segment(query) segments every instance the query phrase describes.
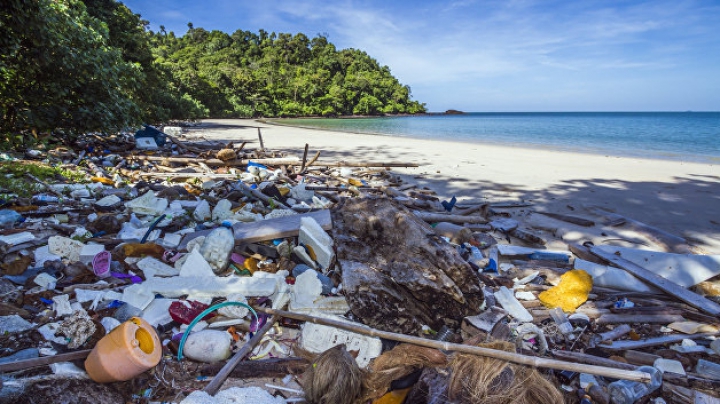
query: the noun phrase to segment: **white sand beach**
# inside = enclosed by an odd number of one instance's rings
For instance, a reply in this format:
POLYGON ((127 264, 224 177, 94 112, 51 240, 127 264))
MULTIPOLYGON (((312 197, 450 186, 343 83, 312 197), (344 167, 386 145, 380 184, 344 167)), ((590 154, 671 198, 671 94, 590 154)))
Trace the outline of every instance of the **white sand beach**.
MULTIPOLYGON (((210 139, 257 142, 257 127, 261 128, 266 149, 282 150, 301 157, 305 143, 309 144, 310 155, 321 150, 321 159, 382 162, 399 161, 421 164, 416 168, 392 168, 393 172, 403 175, 405 180, 436 191, 441 200, 456 196, 460 201, 489 202, 531 202, 530 206, 512 213, 566 241, 583 241, 591 230, 567 225, 531 212, 543 211, 584 216, 590 214, 586 207, 597 206, 684 238, 704 252, 720 254, 720 167, 708 164, 609 156, 482 144, 345 133, 266 124, 248 119, 204 120, 203 125, 191 131, 190 135, 202 135, 210 139)), ((615 237, 600 231, 595 237, 615 237)))

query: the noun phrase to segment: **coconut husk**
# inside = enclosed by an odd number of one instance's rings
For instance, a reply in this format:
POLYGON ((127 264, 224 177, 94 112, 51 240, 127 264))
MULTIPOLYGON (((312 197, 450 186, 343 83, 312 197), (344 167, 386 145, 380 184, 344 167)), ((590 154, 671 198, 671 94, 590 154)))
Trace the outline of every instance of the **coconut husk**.
POLYGON ((372 400, 382 397, 388 390, 392 382, 402 378, 412 373, 417 370, 428 367, 443 367, 447 366, 447 356, 440 350, 408 344, 400 344, 391 350, 385 352, 378 357, 374 359, 370 367, 370 372, 365 380, 365 394, 362 402, 366 402, 372 400))
POLYGON ((338 345, 323 352, 314 360, 308 370, 303 374, 302 383, 305 393, 305 399, 310 404, 355 404, 362 393, 364 373, 358 366, 352 355, 346 350, 344 345, 338 345))
MULTIPOLYGON (((498 359, 473 355, 456 353, 452 357, 450 364, 451 374, 448 385, 448 396, 451 401, 459 403, 510 404, 531 404, 560 403, 564 402, 562 395, 556 387, 534 368, 526 366, 517 365, 498 359)), ((503 341, 489 342, 477 345, 482 347, 515 352, 514 344, 503 341)))
POLYGON ((224 161, 236 159, 237 157, 235 150, 231 149, 222 149, 217 152, 217 153, 216 157, 221 160, 224 161))

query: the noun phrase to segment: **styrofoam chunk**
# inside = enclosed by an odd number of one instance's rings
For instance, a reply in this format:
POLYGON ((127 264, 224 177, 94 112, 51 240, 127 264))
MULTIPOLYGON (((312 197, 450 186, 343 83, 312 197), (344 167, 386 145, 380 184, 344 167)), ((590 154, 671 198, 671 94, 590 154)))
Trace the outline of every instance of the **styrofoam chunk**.
POLYGON ((34 254, 35 266, 39 267, 43 267, 45 262, 50 261, 60 260, 61 256, 50 253, 48 244, 35 249, 34 254))
POLYGON ((152 257, 145 257, 136 263, 137 267, 142 270, 146 278, 149 278, 157 276, 163 277, 178 276, 180 272, 175 268, 169 265, 168 265, 157 259, 152 257))
POLYGON ((133 212, 139 214, 156 216, 161 214, 168 208, 168 200, 163 198, 156 198, 154 191, 148 191, 146 194, 125 203, 125 206, 133 212))
MULTIPOLYGON (((304 349, 313 353, 319 353, 338 345, 345 344, 348 351, 359 351, 356 361, 361 368, 365 368, 370 362, 370 360, 380 355, 382 348, 382 343, 379 338, 367 336, 327 326, 310 323, 305 323, 302 330, 300 346, 304 349)), ((348 321, 341 317, 324 315, 319 313, 314 313, 314 315, 333 319, 339 321, 348 321)))
POLYGON ((49 238, 48 243, 49 253, 57 255, 66 258, 71 261, 79 261, 82 248, 85 245, 81 242, 70 238, 59 236, 53 236, 49 238))
POLYGON ((296 277, 294 287, 293 285, 290 301, 290 309, 294 311, 297 309, 306 308, 312 308, 315 300, 320 297, 322 290, 322 284, 318 277, 316 272, 312 270, 308 270, 296 277))
POLYGON ((105 250, 105 246, 100 244, 89 244, 83 246, 80 251, 80 257, 79 261, 89 266, 92 262, 94 257, 99 253, 105 250))
POLYGON ((181 277, 216 277, 216 276, 208 262, 203 257, 197 249, 193 249, 188 255, 180 270, 179 275, 181 277))
POLYGON ((39 273, 35 278, 33 282, 44 289, 49 290, 54 289, 56 285, 57 279, 50 275, 46 273, 39 273))
POLYGON ((73 313, 73 310, 70 304, 69 299, 69 295, 64 294, 62 295, 55 296, 52 298, 53 302, 53 308, 55 311, 57 317, 62 317, 73 313))
POLYGON ((7 235, 0 235, 0 241, 8 244, 12 246, 21 244, 35 239, 35 237, 32 233, 28 232, 23 232, 7 235))

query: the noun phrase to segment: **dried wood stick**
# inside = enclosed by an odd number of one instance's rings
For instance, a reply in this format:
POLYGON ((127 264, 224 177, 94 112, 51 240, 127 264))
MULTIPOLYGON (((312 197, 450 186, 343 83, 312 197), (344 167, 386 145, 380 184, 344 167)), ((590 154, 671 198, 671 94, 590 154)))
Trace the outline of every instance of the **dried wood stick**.
POLYGON ((261 132, 261 128, 259 127, 257 127, 258 135, 260 146, 260 150, 263 151, 265 150, 264 144, 261 132))
POLYGON ((29 173, 25 173, 25 177, 26 176, 36 182, 43 186, 47 191, 55 195, 59 198, 63 198, 65 197, 61 193, 50 186, 50 185, 31 174, 29 173))
POLYGON ((307 157, 309 145, 310 144, 306 143, 304 149, 304 151, 302 159, 302 164, 300 169, 299 172, 303 172, 305 170, 307 159, 307 157))
POLYGON ((257 312, 319 324, 337 328, 360 334, 413 344, 442 350, 459 352, 498 359, 513 363, 536 367, 580 372, 620 379, 645 382, 650 381, 650 375, 644 372, 624 370, 598 366, 566 362, 558 360, 527 356, 511 352, 461 344, 433 340, 374 329, 360 324, 343 321, 284 311, 265 308, 255 308, 257 312))
POLYGON ((203 391, 214 396, 227 378, 239 362, 241 362, 244 358, 247 355, 259 344, 263 337, 270 329, 277 320, 277 316, 271 316, 266 322, 248 342, 233 356, 213 379, 204 389, 203 391))
POLYGON ((9 362, 0 365, 0 373, 3 373, 21 370, 39 366, 47 365, 60 362, 64 362, 83 359, 87 357, 92 350, 82 350, 73 352, 38 358, 34 358, 9 362))

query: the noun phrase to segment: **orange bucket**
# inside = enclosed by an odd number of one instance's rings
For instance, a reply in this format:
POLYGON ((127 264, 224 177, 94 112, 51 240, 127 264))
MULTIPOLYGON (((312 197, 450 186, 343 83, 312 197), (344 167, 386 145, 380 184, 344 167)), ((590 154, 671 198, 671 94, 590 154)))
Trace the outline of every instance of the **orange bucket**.
POLYGON ((157 365, 161 358, 162 346, 157 334, 151 325, 141 318, 134 317, 115 328, 98 342, 85 361, 85 367, 90 378, 96 382, 103 383, 129 380, 157 365))

